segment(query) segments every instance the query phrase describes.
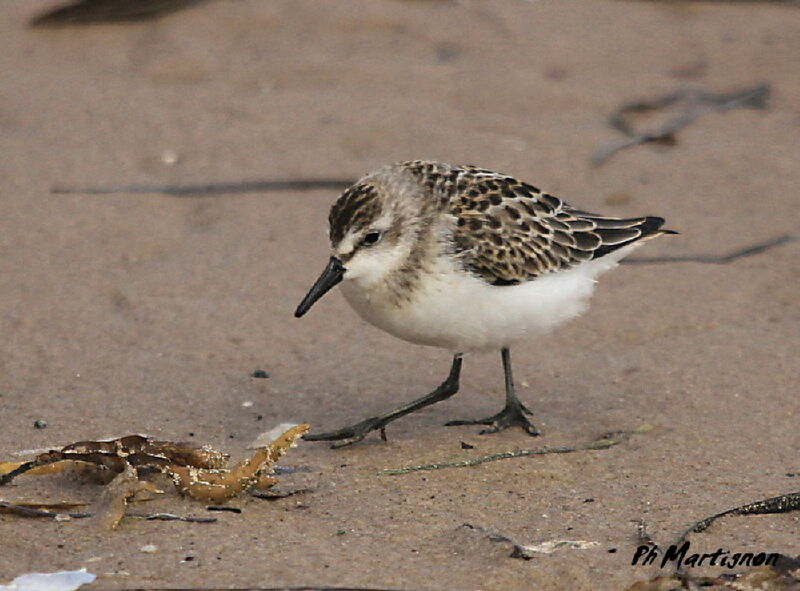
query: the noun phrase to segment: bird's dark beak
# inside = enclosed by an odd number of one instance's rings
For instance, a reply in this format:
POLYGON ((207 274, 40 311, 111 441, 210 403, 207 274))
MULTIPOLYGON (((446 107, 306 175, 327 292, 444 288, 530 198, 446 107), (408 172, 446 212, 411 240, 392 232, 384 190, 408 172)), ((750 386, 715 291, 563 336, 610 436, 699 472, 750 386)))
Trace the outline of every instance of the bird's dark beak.
POLYGON ((315 302, 331 289, 337 285, 342 279, 346 269, 336 257, 331 257, 327 266, 298 306, 295 312, 295 317, 299 318, 305 314, 312 306, 315 302))

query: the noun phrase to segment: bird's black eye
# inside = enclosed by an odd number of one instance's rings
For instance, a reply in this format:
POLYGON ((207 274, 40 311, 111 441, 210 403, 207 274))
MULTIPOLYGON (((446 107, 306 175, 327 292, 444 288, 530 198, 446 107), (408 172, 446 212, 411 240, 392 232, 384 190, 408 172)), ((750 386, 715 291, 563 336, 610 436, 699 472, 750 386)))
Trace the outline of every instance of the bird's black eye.
POLYGON ((382 235, 381 232, 374 231, 376 232, 370 232, 365 235, 363 239, 363 244, 368 246, 376 244, 380 239, 382 235))

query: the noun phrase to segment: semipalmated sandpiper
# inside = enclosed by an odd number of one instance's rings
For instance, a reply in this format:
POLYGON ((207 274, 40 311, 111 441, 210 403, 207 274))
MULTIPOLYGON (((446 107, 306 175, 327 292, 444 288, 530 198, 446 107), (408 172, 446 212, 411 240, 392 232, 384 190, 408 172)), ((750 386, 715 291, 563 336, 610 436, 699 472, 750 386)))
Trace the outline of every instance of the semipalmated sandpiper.
POLYGON ((515 395, 509 348, 512 343, 542 335, 586 310, 597 278, 648 238, 675 232, 660 229, 664 221, 661 217, 613 218, 576 209, 557 198, 515 178, 472 166, 453 166, 433 161, 410 161, 384 167, 368 175, 344 191, 330 211, 329 226, 332 255, 325 269, 295 311, 296 318, 305 314, 318 299, 340 282, 343 294, 355 311, 369 323, 409 342, 448 349, 454 354, 449 377, 431 393, 395 410, 332 432, 307 435, 308 440, 339 440, 341 446, 360 440, 371 430, 382 430, 393 420, 456 394, 463 353, 500 349, 505 377, 506 406, 497 414, 480 420, 453 421, 447 425, 480 424, 489 426, 481 433, 494 432, 516 424, 532 436, 540 433, 525 415, 531 414, 515 395))

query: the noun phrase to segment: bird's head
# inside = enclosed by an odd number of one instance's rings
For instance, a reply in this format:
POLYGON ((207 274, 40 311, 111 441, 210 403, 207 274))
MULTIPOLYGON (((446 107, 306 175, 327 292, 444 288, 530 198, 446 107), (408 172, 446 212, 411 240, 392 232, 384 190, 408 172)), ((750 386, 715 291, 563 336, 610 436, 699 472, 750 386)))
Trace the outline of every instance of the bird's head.
POLYGON ((402 268, 426 223, 429 200, 424 197, 428 189, 404 167, 396 165, 373 173, 346 189, 332 207, 329 216, 329 234, 331 245, 331 257, 325 269, 297 308, 294 316, 299 317, 306 313, 315 302, 341 281, 352 281, 367 289, 385 280, 388 276, 402 268))

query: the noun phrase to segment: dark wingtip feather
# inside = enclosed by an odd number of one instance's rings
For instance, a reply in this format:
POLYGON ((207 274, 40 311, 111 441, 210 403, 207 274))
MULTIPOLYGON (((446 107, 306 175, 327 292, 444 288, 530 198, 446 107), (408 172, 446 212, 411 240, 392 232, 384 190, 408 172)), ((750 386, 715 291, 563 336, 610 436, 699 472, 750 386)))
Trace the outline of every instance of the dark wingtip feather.
POLYGON ((651 216, 647 216, 644 222, 636 226, 641 232, 641 236, 637 239, 640 239, 653 234, 661 228, 665 222, 665 219, 661 217, 651 216))
MULTIPOLYGON (((641 223, 631 227, 640 230, 640 235, 625 241, 612 244, 606 244, 595 250, 593 258, 598 258, 610 253, 618 249, 653 235, 668 234, 677 234, 677 232, 670 230, 662 230, 661 228, 665 222, 665 219, 657 216, 647 216, 641 223)), ((598 233, 603 238, 603 232, 601 229, 598 233)))
POLYGON ((638 240, 657 233, 661 234, 677 235, 680 233, 674 230, 662 229, 662 227, 665 222, 664 218, 653 216, 647 216, 642 224, 635 226, 640 229, 642 233, 640 237, 635 240, 638 240))

